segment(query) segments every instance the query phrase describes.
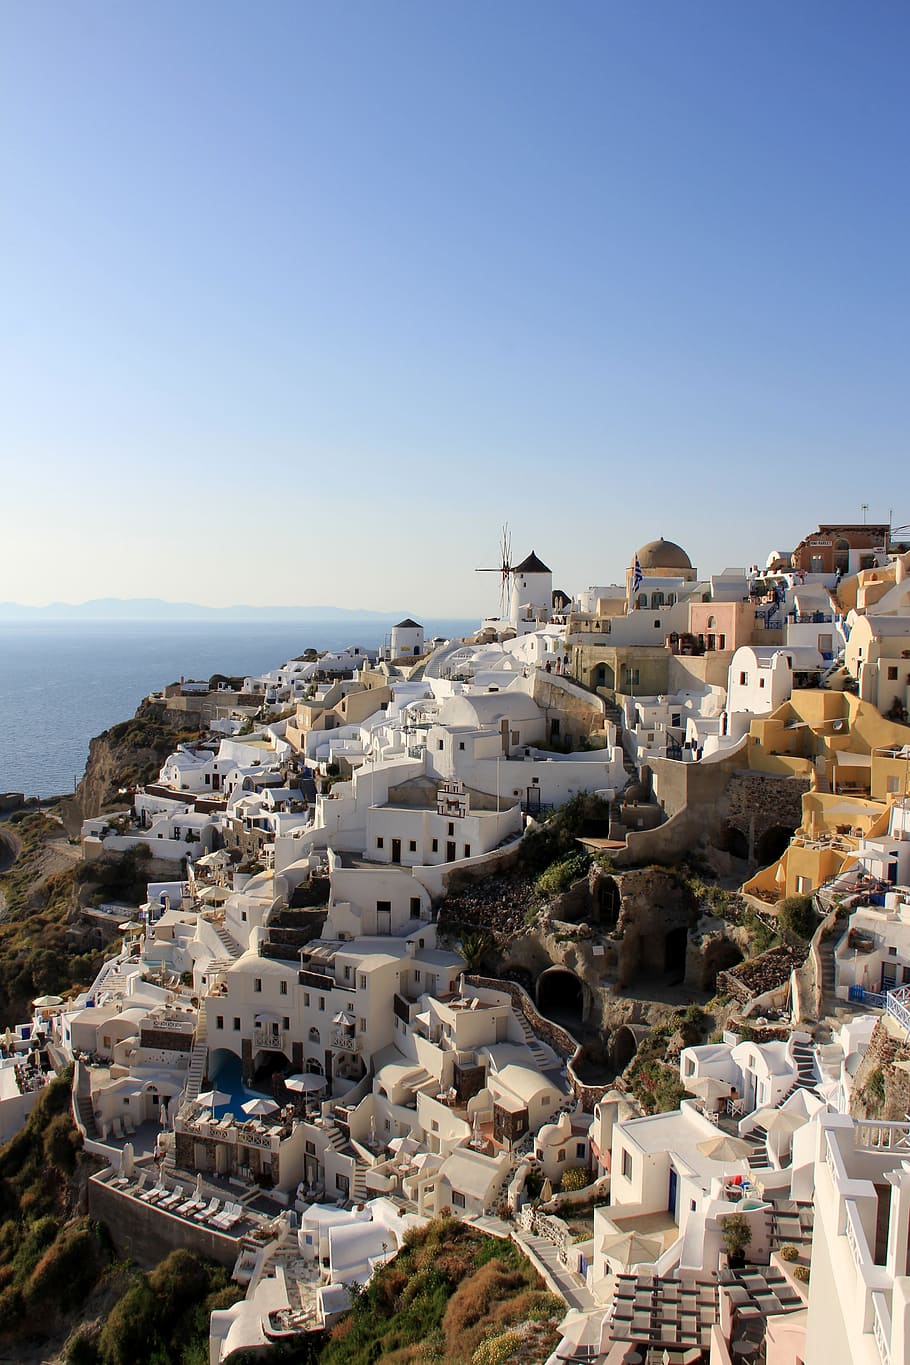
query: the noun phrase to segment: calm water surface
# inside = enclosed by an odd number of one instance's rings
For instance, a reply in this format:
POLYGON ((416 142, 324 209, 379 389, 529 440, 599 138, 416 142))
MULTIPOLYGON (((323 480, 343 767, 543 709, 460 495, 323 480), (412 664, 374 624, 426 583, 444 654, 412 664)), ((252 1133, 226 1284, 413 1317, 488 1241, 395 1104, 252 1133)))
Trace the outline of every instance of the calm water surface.
MULTIPOLYGON (((311 648, 340 649, 349 643, 378 648, 390 628, 387 622, 349 620, 288 623, 158 622, 153 623, 83 622, 0 623, 0 791, 23 791, 26 795, 49 796, 70 792, 84 770, 90 738, 132 715, 144 696, 183 676, 205 679, 217 672, 238 676, 264 672, 311 648)), ((423 621, 428 636, 459 636, 477 629, 477 621, 423 621)))

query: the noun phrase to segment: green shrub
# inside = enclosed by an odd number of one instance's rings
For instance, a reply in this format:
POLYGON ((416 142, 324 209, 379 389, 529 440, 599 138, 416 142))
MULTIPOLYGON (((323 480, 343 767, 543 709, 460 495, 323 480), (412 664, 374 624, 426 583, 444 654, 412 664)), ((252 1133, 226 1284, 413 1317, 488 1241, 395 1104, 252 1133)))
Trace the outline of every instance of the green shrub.
POLYGON ((778 922, 783 935, 805 942, 811 939, 818 924, 818 919, 812 897, 808 895, 794 895, 784 899, 778 910, 778 922))
POLYGON ((522 1339, 516 1332, 508 1331, 497 1336, 492 1336, 486 1339, 474 1352, 471 1358, 471 1365, 500 1365, 516 1352, 522 1344, 522 1339))
POLYGON ((810 1279, 810 1267, 801 1264, 794 1267, 793 1274, 793 1278, 803 1283, 808 1283, 810 1279))
POLYGON ((535 887, 540 894, 547 896, 556 896, 567 890, 577 881, 584 877, 588 869, 590 860, 586 853, 576 852, 568 855, 550 865, 536 880, 535 887))
POLYGON ((786 1244, 780 1247, 779 1255, 783 1261, 792 1262, 798 1260, 799 1253, 797 1247, 791 1244, 786 1244))
POLYGON ((587 1187, 590 1182, 590 1175, 586 1168, 579 1166, 568 1168, 563 1174, 559 1188, 564 1192, 572 1192, 579 1191, 587 1187))

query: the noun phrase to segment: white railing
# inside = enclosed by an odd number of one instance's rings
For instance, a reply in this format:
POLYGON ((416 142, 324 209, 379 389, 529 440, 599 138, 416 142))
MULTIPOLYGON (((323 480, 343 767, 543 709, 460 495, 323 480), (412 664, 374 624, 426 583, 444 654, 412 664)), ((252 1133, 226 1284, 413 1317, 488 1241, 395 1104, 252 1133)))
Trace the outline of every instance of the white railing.
POLYGON ((886 997, 885 1006, 888 1013, 899 1023, 901 1027, 910 1032, 910 1010, 907 1006, 910 1002, 910 987, 905 986, 895 990, 889 991, 886 997))
POLYGON ((352 1053, 360 1052, 361 1044, 359 1039, 340 1032, 337 1032, 332 1035, 332 1040, 331 1045, 333 1049, 352 1053))
POLYGON ((854 1133, 855 1146, 869 1150, 888 1151, 899 1148, 910 1149, 910 1121, 863 1120, 855 1122, 854 1133))
POLYGON ((873 1334, 880 1357, 883 1365, 890 1365, 891 1320, 886 1298, 883 1293, 874 1291, 872 1295, 873 1315, 873 1334))
POLYGON ((858 1271, 862 1274, 863 1270, 864 1252, 866 1248, 866 1240, 854 1201, 848 1200, 845 1203, 845 1235, 858 1271))
POLYGON ((284 1031, 264 1029, 253 1029, 253 1046, 259 1049, 284 1051, 286 1036, 284 1031))

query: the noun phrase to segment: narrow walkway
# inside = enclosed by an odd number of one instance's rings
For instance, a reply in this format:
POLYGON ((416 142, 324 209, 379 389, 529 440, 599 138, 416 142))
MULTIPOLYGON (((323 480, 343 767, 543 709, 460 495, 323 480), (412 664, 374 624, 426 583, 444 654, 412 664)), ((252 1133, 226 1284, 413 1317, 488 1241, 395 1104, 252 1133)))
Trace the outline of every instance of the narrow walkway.
POLYGON ((552 1289, 566 1301, 569 1307, 583 1312, 604 1311, 603 1306, 598 1304, 579 1276, 564 1265, 555 1246, 550 1242, 521 1228, 514 1228, 514 1236, 552 1289))

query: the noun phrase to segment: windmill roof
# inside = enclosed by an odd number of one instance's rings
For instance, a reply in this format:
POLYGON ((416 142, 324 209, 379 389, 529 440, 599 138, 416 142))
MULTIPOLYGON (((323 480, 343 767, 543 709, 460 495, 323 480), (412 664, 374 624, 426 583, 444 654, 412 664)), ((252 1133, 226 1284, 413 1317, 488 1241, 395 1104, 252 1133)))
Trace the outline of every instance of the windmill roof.
POLYGON ((551 571, 539 558, 533 550, 525 560, 513 567, 513 572, 530 573, 550 573, 551 571))
POLYGON ((396 625, 395 629, 400 629, 404 628, 409 629, 422 629, 421 625, 410 618, 406 618, 396 625))

